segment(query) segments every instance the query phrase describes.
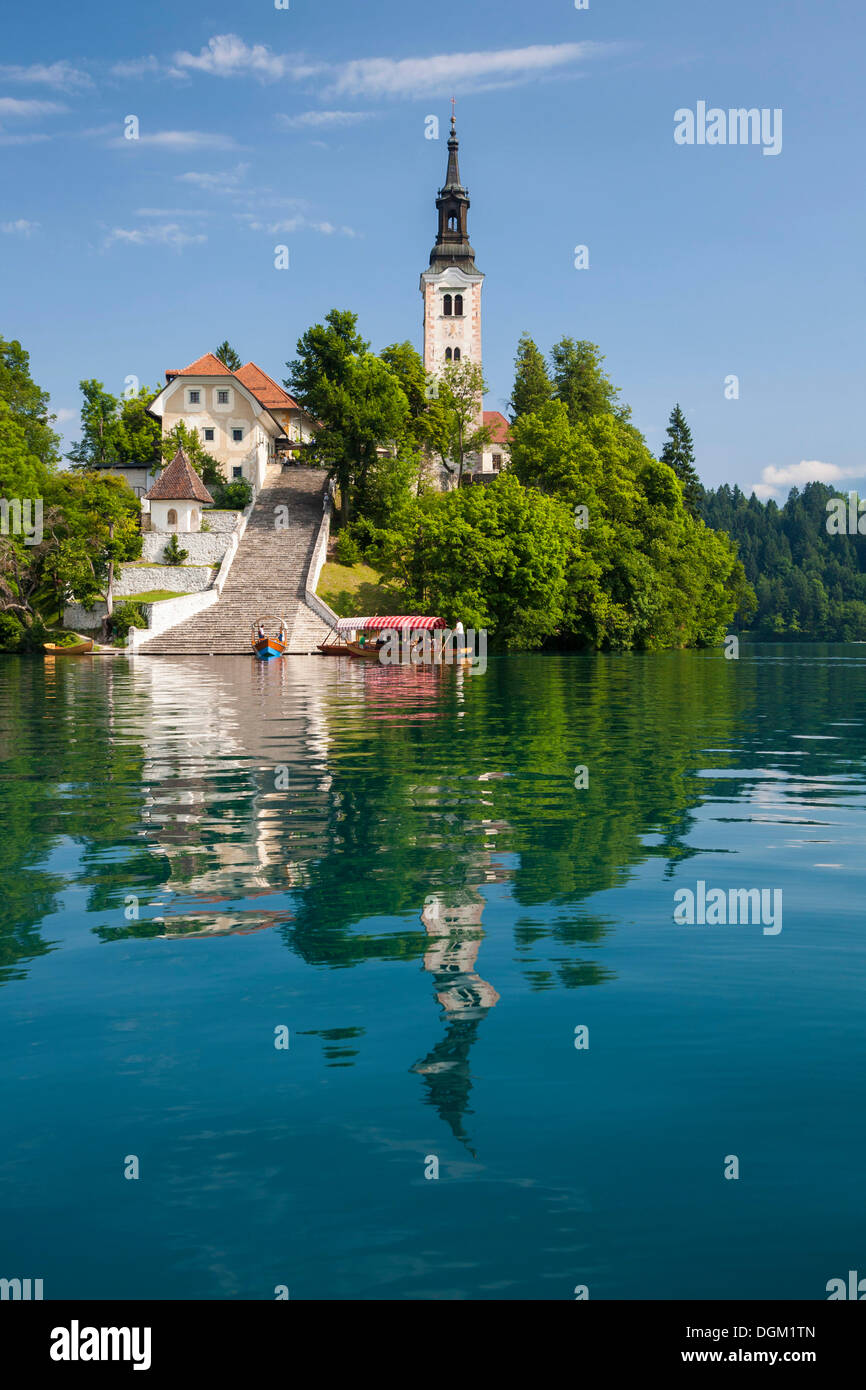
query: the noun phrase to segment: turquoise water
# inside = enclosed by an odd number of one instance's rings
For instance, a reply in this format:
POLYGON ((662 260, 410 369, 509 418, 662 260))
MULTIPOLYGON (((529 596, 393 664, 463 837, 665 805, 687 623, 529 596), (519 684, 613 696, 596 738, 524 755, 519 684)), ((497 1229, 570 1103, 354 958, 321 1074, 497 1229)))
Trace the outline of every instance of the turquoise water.
POLYGON ((742 647, 739 662, 715 652, 616 657, 539 655, 491 658, 486 675, 404 670, 309 657, 264 665, 249 659, 4 659, 0 668, 0 833, 3 903, 0 936, 1 1277, 43 1277, 46 1298, 271 1298, 280 1284, 295 1298, 571 1299, 582 1284, 592 1298, 825 1298, 828 1279, 866 1268, 864 1069, 864 809, 866 646, 742 647), (767 935, 761 925, 676 925, 674 892, 709 887, 782 889, 783 930, 767 935), (728 1155, 739 1159, 739 1179, 724 1178, 728 1155))

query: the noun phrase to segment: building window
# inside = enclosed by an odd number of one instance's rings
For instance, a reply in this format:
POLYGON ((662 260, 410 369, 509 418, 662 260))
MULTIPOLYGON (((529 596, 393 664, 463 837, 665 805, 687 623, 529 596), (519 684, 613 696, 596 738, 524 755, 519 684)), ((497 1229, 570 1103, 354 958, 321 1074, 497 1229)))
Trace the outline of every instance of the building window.
POLYGON ((242 466, 234 466, 232 472, 233 479, 238 479, 243 477, 243 471, 242 466))
POLYGON ((461 352, 460 348, 455 348, 453 356, 455 361, 459 361, 461 358, 461 352))
POLYGON ((458 217, 457 213, 453 212, 448 216, 448 231, 458 231, 458 217))
POLYGON ((177 512, 174 508, 168 510, 167 515, 167 523, 168 527, 176 528, 178 523, 177 512))
POLYGON ((450 347, 445 349, 445 361, 452 361, 452 350, 450 347))
POLYGON ((451 316, 453 311, 453 303, 451 294, 445 294, 443 302, 443 312, 445 316, 451 316))
POLYGON ((242 442, 244 436, 244 432, 242 428, 232 428, 232 438, 233 442, 242 442))
POLYGON ((215 430, 211 427, 204 427, 204 439, 208 442, 213 442, 215 437, 215 430))
POLYGON ((492 456, 492 466, 494 471, 501 471, 502 455, 495 452, 492 456))
POLYGON ((217 403, 221 405, 225 405, 229 404, 229 391, 226 389, 217 389, 217 403))
POLYGON ((454 315, 463 316, 463 297, 461 293, 454 296, 454 315))
POLYGON ((200 390, 189 390, 188 395, 188 403, 192 405, 196 405, 200 403, 200 390))

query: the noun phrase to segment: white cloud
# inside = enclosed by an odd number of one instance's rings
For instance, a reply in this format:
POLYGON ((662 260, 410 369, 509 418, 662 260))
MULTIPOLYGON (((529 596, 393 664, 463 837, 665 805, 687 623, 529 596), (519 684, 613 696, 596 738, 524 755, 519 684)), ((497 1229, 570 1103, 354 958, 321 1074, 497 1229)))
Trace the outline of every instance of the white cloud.
POLYGON ((180 250, 187 245, 204 243, 208 238, 203 234, 193 234, 183 230, 176 222, 138 229, 128 229, 120 227, 113 228, 106 237, 103 244, 106 248, 117 242, 133 246, 164 245, 180 250))
POLYGON ((28 238, 41 224, 36 221, 32 221, 22 218, 12 221, 0 223, 0 232, 13 235, 21 235, 28 238))
POLYGON ((43 85, 69 90, 93 86, 92 78, 86 73, 73 67, 69 62, 63 60, 48 64, 34 64, 29 66, 17 65, 0 65, 0 77, 10 81, 43 85))
POLYGON ((71 408, 60 408, 55 412, 56 422, 59 424, 63 424, 79 417, 79 411, 71 408))
POLYGON ((47 141, 50 137, 45 134, 35 134, 37 133, 12 135, 0 133, 0 146, 22 146, 47 141))
POLYGON ((257 44, 250 47, 236 34, 226 34, 213 37, 198 55, 183 51, 174 54, 173 74, 186 75, 190 72, 200 72, 219 77, 254 76, 263 81, 273 81, 286 77, 298 79, 312 75, 320 70, 319 66, 307 64, 299 60, 297 54, 275 54, 265 45, 257 44))
POLYGON ((201 171, 191 171, 175 176, 176 181, 192 184, 206 192, 221 193, 229 193, 235 191, 242 183, 249 165, 245 163, 240 163, 232 170, 214 173, 201 171))
POLYGON ((68 108, 62 104, 50 101, 45 101, 7 97, 0 97, 0 117, 27 118, 64 113, 68 108))
POLYGON ((836 483, 846 478, 863 476, 864 469, 843 469, 836 465, 816 460, 804 461, 785 467, 767 466, 762 470, 761 482, 753 486, 754 493, 762 500, 779 497, 783 488, 801 487, 809 482, 836 483))
POLYGON ((198 149, 228 149, 239 148, 233 137, 210 132, 203 132, 191 130, 166 130, 162 131, 141 133, 137 139, 127 139, 121 135, 109 142, 115 147, 138 146, 158 147, 180 151, 186 151, 198 149))
POLYGON ((582 42, 467 53, 455 53, 408 59, 377 58, 352 60, 338 69, 333 89, 336 93, 360 96, 387 96, 404 97, 425 94, 488 90, 495 86, 510 85, 572 67, 600 53, 615 50, 618 45, 582 42))
POLYGON ((294 116, 277 114, 277 123, 284 129, 314 129, 346 127, 362 122, 375 116, 377 112, 365 112, 333 110, 329 111, 310 111, 294 116))
POLYGON ((157 73, 161 71, 161 65, 158 59, 152 54, 141 58, 116 63, 110 70, 111 75, 122 78, 133 78, 142 77, 150 73, 157 73))

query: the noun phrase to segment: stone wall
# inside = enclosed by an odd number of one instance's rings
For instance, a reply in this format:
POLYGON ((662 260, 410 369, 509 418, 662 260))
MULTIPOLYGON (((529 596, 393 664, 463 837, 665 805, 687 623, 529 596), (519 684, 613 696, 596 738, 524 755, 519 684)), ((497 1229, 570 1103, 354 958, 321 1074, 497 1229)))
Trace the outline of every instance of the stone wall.
MULTIPOLYGON (((190 565, 220 564, 229 546, 232 533, 218 532, 214 529, 213 533, 196 533, 184 534, 177 537, 179 547, 188 552, 186 563, 190 565)), ((152 563, 163 562, 165 547, 171 538, 168 534, 160 532, 147 532, 142 537, 142 559, 152 563)), ((239 518, 240 514, 233 513, 234 518, 239 518)))
POLYGON ((137 565, 125 565, 115 583, 115 600, 119 601, 129 595, 160 589, 181 593, 199 592, 211 588, 216 572, 215 567, 205 566, 161 566, 157 568, 137 565))

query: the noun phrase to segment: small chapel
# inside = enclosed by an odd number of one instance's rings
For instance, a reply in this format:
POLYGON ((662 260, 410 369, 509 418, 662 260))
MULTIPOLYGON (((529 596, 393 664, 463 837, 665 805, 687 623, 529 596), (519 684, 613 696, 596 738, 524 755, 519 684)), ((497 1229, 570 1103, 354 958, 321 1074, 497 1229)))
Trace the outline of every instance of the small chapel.
MULTIPOLYGON (((468 232, 469 191, 461 182, 456 118, 453 101, 445 183, 438 191, 436 201, 438 220, 436 240, 430 255, 429 268, 420 275, 420 286, 424 307, 423 330, 423 361, 428 377, 438 375, 452 362, 471 361, 482 367, 482 293, 484 274, 478 270, 468 232)), ((473 481, 487 481, 506 467, 509 459, 509 428, 507 420, 499 411, 483 411, 483 400, 479 395, 476 429, 483 424, 490 432, 490 441, 480 453, 469 456, 468 471, 473 481)), ((444 468, 442 482, 447 486, 448 476, 444 468)))

